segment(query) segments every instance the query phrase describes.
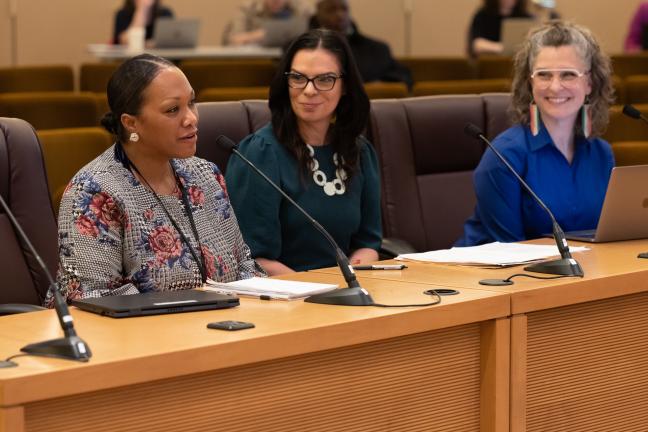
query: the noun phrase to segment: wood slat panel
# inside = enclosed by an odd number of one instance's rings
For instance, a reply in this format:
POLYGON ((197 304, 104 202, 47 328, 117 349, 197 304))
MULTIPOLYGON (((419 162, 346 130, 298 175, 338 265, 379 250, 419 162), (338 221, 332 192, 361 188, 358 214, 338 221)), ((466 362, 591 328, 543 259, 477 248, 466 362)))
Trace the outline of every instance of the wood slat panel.
POLYGON ((646 431, 648 423, 648 327, 648 292, 528 314, 527 369, 527 394, 526 417, 527 431, 568 431, 573 432, 646 431))
POLYGON ((154 430, 159 432, 219 430, 228 431, 358 431, 478 431, 480 423, 480 324, 475 324, 434 331, 241 367, 194 375, 30 404, 26 408, 26 431, 69 432, 133 431, 154 430))

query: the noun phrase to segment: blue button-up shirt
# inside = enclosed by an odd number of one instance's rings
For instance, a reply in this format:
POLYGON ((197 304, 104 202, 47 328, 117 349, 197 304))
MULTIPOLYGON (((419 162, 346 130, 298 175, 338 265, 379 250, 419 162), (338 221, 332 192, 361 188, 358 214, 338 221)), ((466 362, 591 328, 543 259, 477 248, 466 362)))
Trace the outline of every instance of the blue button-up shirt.
MULTIPOLYGON (((571 165, 554 144, 547 130, 542 126, 538 135, 533 137, 528 127, 517 125, 499 135, 492 143, 496 147, 553 213, 557 221, 565 231, 592 229, 596 228, 614 160, 610 145, 600 138, 586 139, 577 135, 575 141, 575 153, 571 165)), ((553 231, 550 217, 523 188, 520 183, 489 148, 482 158, 474 174, 474 181, 477 203, 474 214, 464 223, 464 236, 457 241, 456 246, 471 246, 495 241, 510 242, 536 238, 553 231)))

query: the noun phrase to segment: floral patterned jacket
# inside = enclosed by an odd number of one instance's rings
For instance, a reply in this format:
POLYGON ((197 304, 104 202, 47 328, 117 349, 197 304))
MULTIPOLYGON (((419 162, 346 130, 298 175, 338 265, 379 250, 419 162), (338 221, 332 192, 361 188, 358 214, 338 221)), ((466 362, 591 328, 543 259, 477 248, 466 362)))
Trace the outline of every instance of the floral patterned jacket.
MULTIPOLYGON (((64 194, 59 211, 59 245, 60 265, 57 280, 68 299, 130 294, 152 291, 190 289, 202 285, 201 275, 195 259, 152 192, 139 182, 133 174, 118 160, 113 146, 78 172, 71 181, 64 194)), ((264 274, 251 257, 249 249, 242 237, 227 195, 223 176, 213 163, 194 157, 186 159, 173 159, 171 163, 187 192, 200 242, 199 249, 182 202, 181 194, 159 196, 165 206, 196 251, 201 250, 205 259, 207 276, 218 281, 227 282, 264 274)))

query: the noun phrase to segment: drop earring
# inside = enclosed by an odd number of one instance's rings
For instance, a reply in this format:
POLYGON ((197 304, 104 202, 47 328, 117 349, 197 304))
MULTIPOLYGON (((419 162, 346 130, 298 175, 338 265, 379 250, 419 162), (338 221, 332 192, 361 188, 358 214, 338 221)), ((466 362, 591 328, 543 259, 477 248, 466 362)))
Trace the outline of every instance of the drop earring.
POLYGON ((591 115, 590 103, 586 100, 582 107, 581 112, 581 124, 584 137, 587 138, 591 135, 591 122, 592 124, 591 115))
POLYGON ((132 132, 129 137, 129 141, 134 142, 138 142, 140 138, 138 134, 136 132, 132 132))
POLYGON ((537 105, 532 101, 529 106, 530 125, 530 129, 533 136, 537 136, 539 132, 539 111, 537 105))

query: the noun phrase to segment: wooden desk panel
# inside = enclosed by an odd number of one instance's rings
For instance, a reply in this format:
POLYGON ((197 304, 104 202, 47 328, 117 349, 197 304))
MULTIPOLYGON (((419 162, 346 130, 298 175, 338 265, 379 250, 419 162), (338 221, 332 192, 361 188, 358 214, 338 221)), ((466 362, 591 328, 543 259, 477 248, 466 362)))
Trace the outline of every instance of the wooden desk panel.
MULTIPOLYGON (((295 302, 242 299, 240 308, 162 316, 120 319, 106 318, 73 309, 77 330, 93 350, 94 357, 86 364, 54 359, 19 357, 19 368, 0 370, 0 431, 11 431, 204 430, 222 424, 221 430, 460 430, 508 430, 508 401, 501 398, 509 383, 496 378, 508 367, 508 359, 500 354, 508 349, 509 298, 506 294, 467 289, 463 294, 434 307, 416 308, 339 307, 295 302), (225 332, 205 329, 208 322, 229 319, 255 322, 257 328, 238 332, 225 332)), ((49 339, 60 335, 53 310, 0 318, 0 356, 7 357, 27 343, 49 339)), ((378 301, 429 301, 429 297, 421 295, 424 285, 366 279, 364 285, 378 301)), ((315 281, 342 281, 336 276, 321 274, 300 274, 293 278, 315 281)))

